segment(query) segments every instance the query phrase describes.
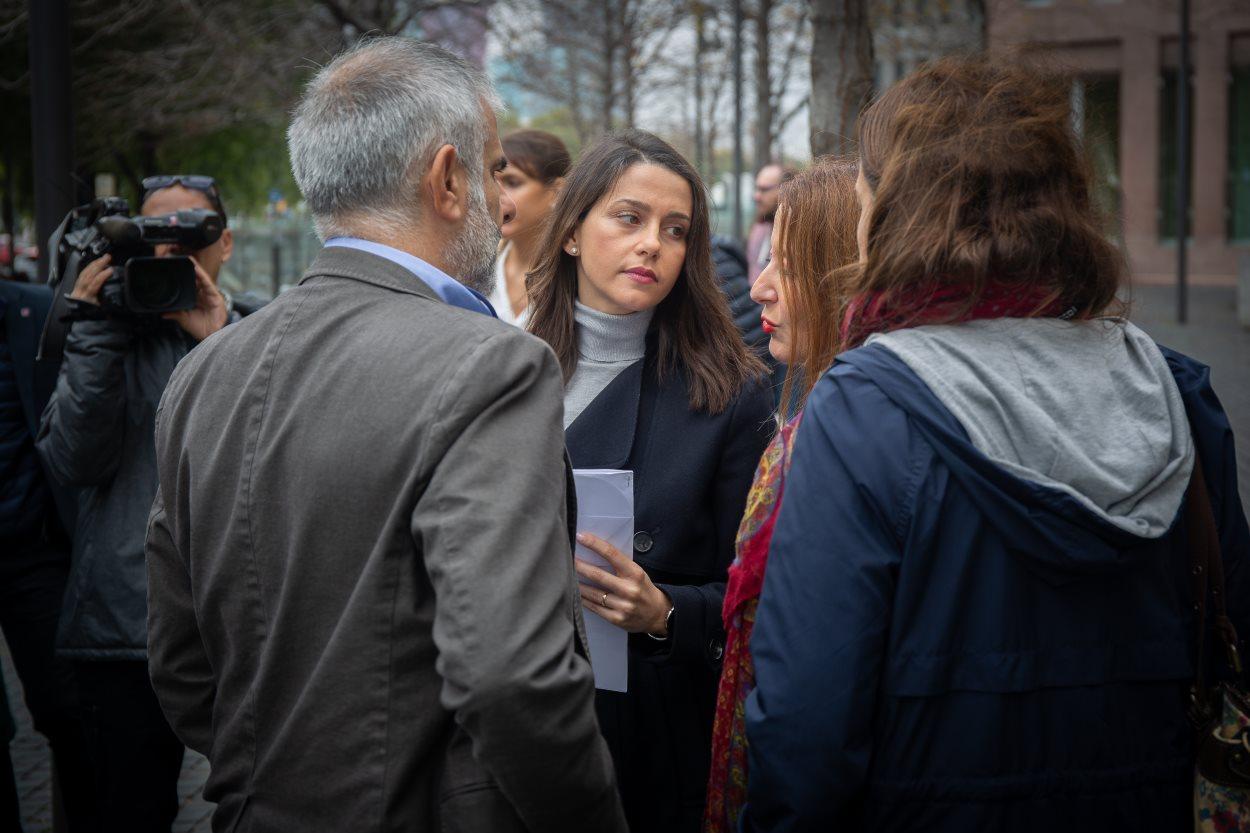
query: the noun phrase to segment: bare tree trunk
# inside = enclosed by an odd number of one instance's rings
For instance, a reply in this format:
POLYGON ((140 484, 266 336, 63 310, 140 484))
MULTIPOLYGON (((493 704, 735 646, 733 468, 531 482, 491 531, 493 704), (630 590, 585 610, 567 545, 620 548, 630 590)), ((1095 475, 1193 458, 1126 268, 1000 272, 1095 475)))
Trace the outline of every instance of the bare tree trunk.
POLYGON ((706 47, 705 30, 705 18, 706 10, 702 2, 695 0, 693 12, 694 16, 696 38, 693 74, 694 92, 694 127, 695 165, 701 175, 706 175, 705 158, 703 64, 706 47))
POLYGON ((980 41, 979 48, 983 50, 988 49, 989 43, 989 20, 990 6, 993 0, 969 0, 968 4, 969 12, 974 16, 978 17, 979 21, 979 27, 980 41))
POLYGON ((632 0, 620 0, 621 17, 620 26, 620 36, 623 68, 622 79, 622 106, 624 127, 634 128, 635 116, 635 87, 637 72, 635 64, 637 56, 635 37, 637 21, 630 8, 632 0))
POLYGON ((564 59, 565 79, 568 91, 568 105, 574 129, 577 134, 579 145, 584 146, 590 138, 590 128, 583 113, 581 74, 577 66, 574 52, 572 48, 566 46, 564 59))
POLYGON ((615 30, 615 11, 611 2, 604 2, 603 7, 604 14, 602 38, 601 93, 601 133, 609 133, 613 128, 613 112, 615 85, 616 59, 619 43, 615 30))
POLYGON ((756 112, 754 144, 755 171, 757 171, 772 160, 773 113, 771 57, 771 50, 769 32, 769 20, 773 5, 772 0, 758 0, 755 18, 756 39, 755 50, 755 80, 756 112))
POLYGON ((859 112, 872 93, 873 47, 867 0, 809 0, 813 27, 813 43, 811 57, 811 77, 812 89, 810 105, 811 145, 813 157, 828 154, 846 154, 853 151, 855 144, 854 125, 859 112))

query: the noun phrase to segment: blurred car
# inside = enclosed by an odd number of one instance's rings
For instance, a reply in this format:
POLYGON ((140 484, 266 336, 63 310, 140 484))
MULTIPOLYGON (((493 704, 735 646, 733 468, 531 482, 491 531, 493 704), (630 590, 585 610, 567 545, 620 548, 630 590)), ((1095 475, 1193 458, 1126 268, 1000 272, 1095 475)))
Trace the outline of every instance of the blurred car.
POLYGON ((7 279, 33 282, 38 279, 38 247, 21 241, 14 242, 11 235, 3 233, 0 237, 0 277, 7 279))

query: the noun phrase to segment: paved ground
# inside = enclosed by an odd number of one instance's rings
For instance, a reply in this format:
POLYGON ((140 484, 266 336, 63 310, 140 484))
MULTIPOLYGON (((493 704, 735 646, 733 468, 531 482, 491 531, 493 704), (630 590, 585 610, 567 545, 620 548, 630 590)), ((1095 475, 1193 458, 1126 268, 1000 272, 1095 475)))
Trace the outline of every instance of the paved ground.
MULTIPOLYGON (((1190 294, 1190 324, 1182 326, 1175 323, 1175 290, 1170 287, 1147 286, 1133 290, 1131 318, 1161 343, 1199 359, 1211 367, 1213 384, 1230 418, 1239 441, 1238 450, 1240 488, 1243 501, 1250 511, 1250 331, 1237 328, 1232 288, 1195 287, 1190 294)), ((19 727, 12 749, 26 833, 51 832, 50 775, 46 743, 31 728, 29 716, 19 696, 20 689, 9 659, 7 649, 0 639, 0 661, 19 727)), ((206 760, 190 751, 185 758, 179 789, 183 804, 173 833, 208 832, 212 805, 203 800, 202 788, 209 769, 206 760)))
MULTIPOLYGON (((0 638, 0 655, 6 687, 18 727, 17 736, 9 747, 13 760, 25 833, 52 833, 52 820, 49 752, 43 737, 33 731, 29 714, 21 698, 21 689, 4 642, 0 638)), ((180 811, 172 833, 209 833, 213 805, 203 800, 202 789, 208 774, 208 762, 201 756, 189 750, 184 759, 179 785, 180 811)))

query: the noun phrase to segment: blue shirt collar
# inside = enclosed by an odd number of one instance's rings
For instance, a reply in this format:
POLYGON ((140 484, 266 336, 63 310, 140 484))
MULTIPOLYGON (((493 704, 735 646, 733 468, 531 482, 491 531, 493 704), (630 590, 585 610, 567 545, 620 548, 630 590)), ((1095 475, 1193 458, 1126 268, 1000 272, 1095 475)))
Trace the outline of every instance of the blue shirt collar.
POLYGON ((461 283, 427 262, 411 254, 383 244, 354 237, 336 237, 326 240, 324 245, 355 249, 373 254, 386 259, 406 269, 427 285, 443 300, 450 305, 495 317, 497 316, 489 301, 481 294, 461 283))

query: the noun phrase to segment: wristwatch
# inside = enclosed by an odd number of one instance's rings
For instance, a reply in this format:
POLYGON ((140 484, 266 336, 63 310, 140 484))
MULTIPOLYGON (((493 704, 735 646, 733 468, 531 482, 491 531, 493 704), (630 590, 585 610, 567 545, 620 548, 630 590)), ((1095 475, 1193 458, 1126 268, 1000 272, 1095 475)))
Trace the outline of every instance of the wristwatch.
POLYGON ((672 636, 672 630, 675 607, 671 605, 665 617, 665 624, 666 634, 663 636, 658 636, 649 632, 646 634, 651 638, 658 641, 666 641, 672 636))

